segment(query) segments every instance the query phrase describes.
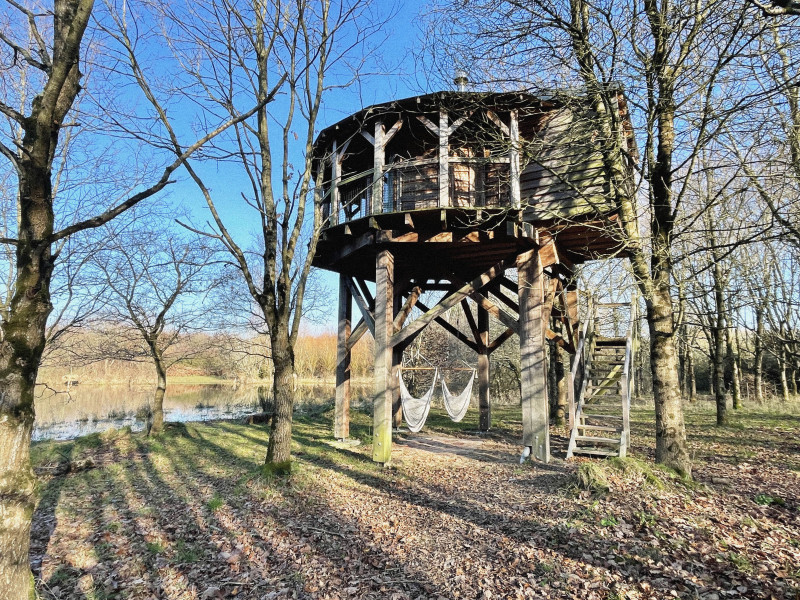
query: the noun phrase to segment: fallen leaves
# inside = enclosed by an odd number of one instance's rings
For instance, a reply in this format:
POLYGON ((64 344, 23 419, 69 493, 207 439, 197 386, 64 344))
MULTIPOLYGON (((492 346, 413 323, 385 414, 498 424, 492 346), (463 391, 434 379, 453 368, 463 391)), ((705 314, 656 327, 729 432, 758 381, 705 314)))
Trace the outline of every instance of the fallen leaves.
POLYGON ((329 424, 323 419, 296 425, 302 452, 290 480, 266 480, 254 475, 266 439, 262 428, 225 423, 184 426, 192 435, 170 430, 159 445, 135 436, 109 439, 94 455, 96 468, 46 480, 45 498, 34 522, 34 565, 41 563, 40 587, 43 598, 159 598, 182 599, 373 598, 382 600, 548 598, 791 598, 800 592, 798 501, 800 486, 796 472, 782 466, 769 443, 760 448, 769 461, 729 462, 717 438, 720 460, 709 451, 697 468, 699 487, 668 482, 662 490, 649 486, 637 473, 611 473, 611 492, 601 497, 567 490, 575 465, 519 466, 511 440, 494 439, 466 448, 462 440, 448 453, 446 436, 437 436, 435 453, 422 444, 395 446, 393 470, 377 469, 369 459, 369 447, 331 448, 323 444, 329 424))

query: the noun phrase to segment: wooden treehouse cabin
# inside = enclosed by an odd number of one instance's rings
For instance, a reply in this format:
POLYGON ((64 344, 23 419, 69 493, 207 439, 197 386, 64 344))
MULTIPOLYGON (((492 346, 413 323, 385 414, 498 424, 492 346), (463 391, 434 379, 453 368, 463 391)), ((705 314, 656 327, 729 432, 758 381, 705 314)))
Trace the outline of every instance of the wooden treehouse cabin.
MULTIPOLYGON (((583 96, 566 94, 442 92, 371 106, 321 131, 314 147, 318 193, 322 194, 324 223, 313 265, 340 273, 336 386, 335 438, 349 438, 350 350, 366 331, 375 337, 373 460, 384 463, 390 462, 393 430, 402 421, 400 367, 404 349, 433 321, 476 352, 480 429, 490 428, 489 370, 491 353, 514 338, 520 349, 524 453, 546 462, 549 458, 546 340, 553 340, 573 354, 573 437, 570 452, 580 452, 585 438, 601 438, 592 446, 624 453, 627 434, 622 425, 596 424, 580 402, 599 385, 621 390, 620 380, 597 381, 599 364, 605 359, 617 378, 617 349, 604 359, 599 358, 601 343, 587 338, 593 330, 579 323, 578 295, 573 274, 573 266, 590 259, 625 255, 613 185, 607 173, 597 121, 583 96), (462 331, 443 317, 455 306, 463 310, 469 329, 462 331), (441 298, 430 307, 419 298, 426 291, 441 292, 441 298), (490 340, 490 317, 502 324, 501 334, 490 340), (361 318, 353 325, 353 304, 361 318), (414 307, 423 314, 410 321, 414 307)), ((623 94, 616 94, 621 126, 615 133, 630 152, 635 150, 623 94)))

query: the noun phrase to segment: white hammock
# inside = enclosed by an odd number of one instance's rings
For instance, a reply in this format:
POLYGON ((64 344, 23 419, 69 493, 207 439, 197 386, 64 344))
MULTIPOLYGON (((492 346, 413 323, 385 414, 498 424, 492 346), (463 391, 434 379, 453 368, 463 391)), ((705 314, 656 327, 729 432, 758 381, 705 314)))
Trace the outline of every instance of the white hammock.
POLYGON ((438 369, 435 369, 434 376, 430 388, 425 395, 420 398, 416 398, 412 397, 404 383, 402 376, 402 371, 398 372, 403 414, 405 420, 411 432, 416 433, 420 431, 424 425, 430 409, 432 396, 438 379, 438 369))
POLYGON ((452 421, 459 422, 463 419, 469 407, 473 384, 475 379, 476 372, 473 368, 472 374, 466 386, 459 395, 455 396, 451 394, 443 377, 442 380, 442 392, 445 407, 452 421))

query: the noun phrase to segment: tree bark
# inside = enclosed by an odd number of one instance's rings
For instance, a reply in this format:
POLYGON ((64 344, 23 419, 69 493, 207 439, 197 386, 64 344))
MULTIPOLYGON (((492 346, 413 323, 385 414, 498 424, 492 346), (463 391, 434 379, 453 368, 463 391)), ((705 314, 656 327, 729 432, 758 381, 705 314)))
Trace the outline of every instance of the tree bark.
POLYGON ((279 466, 288 466, 291 459, 292 423, 295 391, 293 383, 294 377, 294 349, 289 340, 288 331, 285 324, 281 323, 271 337, 272 343, 272 355, 274 367, 273 390, 275 402, 275 412, 271 427, 267 454, 265 463, 273 463, 279 466))
POLYGON ((162 354, 155 342, 149 343, 151 354, 156 369, 157 379, 151 410, 151 420, 148 435, 162 433, 164 425, 164 418, 163 401, 165 396, 167 381, 167 376, 162 354))
POLYGON ((782 398, 785 403, 789 401, 789 390, 787 376, 787 366, 786 351, 782 342, 779 342, 780 344, 779 356, 778 356, 780 372, 781 388, 782 398))
POLYGON ((656 428, 656 461, 674 469, 680 473, 687 475, 691 475, 691 464, 686 439, 682 402, 678 380, 677 355, 675 345, 672 305, 668 287, 658 287, 647 303, 647 317, 650 333, 651 366, 655 404, 656 428))
POLYGON ((53 46, 51 64, 43 89, 32 101, 30 117, 18 119, 23 135, 16 163, 18 178, 18 240, 16 248, 16 283, 6 320, 3 324, 0 348, 0 589, 5 600, 25 600, 36 597, 29 566, 30 525, 36 498, 36 480, 31 468, 29 451, 34 419, 34 388, 45 343, 47 318, 52 310, 50 287, 54 262, 51 249, 54 220, 51 175, 60 129, 80 89, 79 55, 81 43, 93 6, 92 0, 55 0, 53 14, 53 46))

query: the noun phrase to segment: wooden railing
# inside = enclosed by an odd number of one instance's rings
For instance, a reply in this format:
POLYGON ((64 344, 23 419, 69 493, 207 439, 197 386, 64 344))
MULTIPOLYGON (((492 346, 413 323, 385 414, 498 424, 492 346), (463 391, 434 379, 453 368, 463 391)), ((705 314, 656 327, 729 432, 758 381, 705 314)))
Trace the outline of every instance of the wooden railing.
POLYGON ((623 428, 622 437, 620 445, 620 457, 625 456, 630 446, 630 409, 634 379, 634 370, 633 359, 635 355, 638 339, 636 335, 636 329, 638 318, 638 297, 635 293, 630 305, 630 316, 626 340, 626 345, 625 358, 621 383, 621 390, 623 406, 623 428))
POLYGON ((572 368, 569 375, 568 385, 569 403, 569 426, 572 436, 575 431, 575 424, 579 418, 588 381, 589 370, 595 339, 596 309, 590 296, 585 322, 579 334, 579 339, 572 368))
POLYGON ((322 204, 324 223, 323 227, 330 227, 371 215, 433 208, 456 207, 460 208, 509 206, 509 159, 502 157, 482 158, 449 157, 449 175, 441 190, 438 159, 424 159, 408 160, 381 167, 381 182, 379 186, 375 184, 375 169, 370 169, 359 173, 338 175, 325 189, 322 204))
POLYGON ((590 297, 586 321, 579 335, 579 341, 568 383, 569 401, 569 418, 570 436, 567 457, 571 456, 575 448, 578 431, 576 424, 580 423, 585 403, 593 352, 598 339, 619 338, 618 320, 615 316, 611 321, 611 328, 600 322, 599 313, 605 310, 618 312, 622 309, 630 310, 627 326, 624 364, 620 384, 622 404, 622 431, 620 437, 619 456, 625 456, 630 445, 630 408, 634 376, 633 361, 638 344, 636 335, 638 296, 634 295, 630 303, 594 303, 590 297))

